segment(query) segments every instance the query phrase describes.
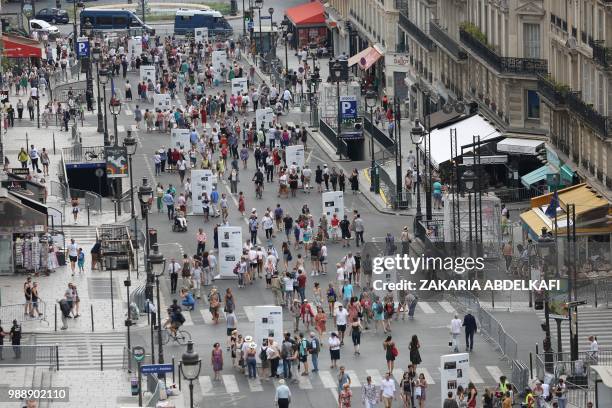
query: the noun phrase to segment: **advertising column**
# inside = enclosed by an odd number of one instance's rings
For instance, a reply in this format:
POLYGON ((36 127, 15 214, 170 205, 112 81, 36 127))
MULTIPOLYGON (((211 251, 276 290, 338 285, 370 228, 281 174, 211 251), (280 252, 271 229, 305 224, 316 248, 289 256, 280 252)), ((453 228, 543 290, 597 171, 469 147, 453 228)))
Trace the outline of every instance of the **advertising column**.
POLYGON ((233 272, 234 267, 239 260, 242 254, 242 227, 226 226, 218 227, 219 253, 218 259, 219 263, 219 273, 214 279, 234 279, 238 277, 233 272))

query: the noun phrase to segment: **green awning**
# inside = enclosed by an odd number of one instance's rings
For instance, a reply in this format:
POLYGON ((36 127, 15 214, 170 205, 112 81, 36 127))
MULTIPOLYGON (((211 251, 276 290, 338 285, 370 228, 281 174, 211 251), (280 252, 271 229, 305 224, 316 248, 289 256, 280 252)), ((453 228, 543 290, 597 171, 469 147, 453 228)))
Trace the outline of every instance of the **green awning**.
POLYGON ((564 164, 560 169, 560 172, 561 184, 568 185, 572 185, 573 178, 574 174, 574 172, 568 165, 564 164))
POLYGON ((528 188, 532 185, 543 180, 547 179, 549 174, 557 174, 558 172, 556 168, 547 164, 521 177, 521 181, 524 186, 528 188))

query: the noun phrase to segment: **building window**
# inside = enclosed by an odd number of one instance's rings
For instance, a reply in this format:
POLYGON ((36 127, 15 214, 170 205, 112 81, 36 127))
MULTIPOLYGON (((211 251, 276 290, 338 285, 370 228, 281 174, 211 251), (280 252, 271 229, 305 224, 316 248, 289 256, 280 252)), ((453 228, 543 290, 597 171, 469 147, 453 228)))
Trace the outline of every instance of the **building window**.
POLYGON ((538 94, 536 90, 527 90, 527 119, 540 119, 540 99, 538 94))
POLYGON ((524 49, 523 53, 525 58, 533 58, 540 59, 540 28, 539 24, 534 24, 524 23, 523 26, 523 37, 524 49))

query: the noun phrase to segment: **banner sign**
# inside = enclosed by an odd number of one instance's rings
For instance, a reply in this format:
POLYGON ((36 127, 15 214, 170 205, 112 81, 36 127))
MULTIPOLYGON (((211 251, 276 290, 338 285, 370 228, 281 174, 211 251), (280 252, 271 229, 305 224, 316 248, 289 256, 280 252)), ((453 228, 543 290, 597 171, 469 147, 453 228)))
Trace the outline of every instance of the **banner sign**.
POLYGON ((107 178, 115 178, 128 177, 128 161, 127 148, 123 146, 108 146, 104 148, 105 155, 107 178))
POLYGON ((214 188, 213 180, 214 181, 212 170, 206 169, 199 170, 191 170, 192 196, 192 214, 204 214, 204 193, 209 199, 214 188))

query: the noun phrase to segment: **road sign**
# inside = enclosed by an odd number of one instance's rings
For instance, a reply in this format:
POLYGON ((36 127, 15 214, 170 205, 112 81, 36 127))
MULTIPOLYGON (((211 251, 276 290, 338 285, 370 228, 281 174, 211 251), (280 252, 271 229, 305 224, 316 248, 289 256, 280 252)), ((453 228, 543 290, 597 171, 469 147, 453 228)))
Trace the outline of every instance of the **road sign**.
POLYGON ((95 176, 99 178, 103 177, 105 173, 104 169, 100 168, 97 168, 95 171, 95 176))
POLYGON ((355 96, 341 96, 340 99, 341 115, 342 119, 355 119, 357 116, 357 102, 355 96))
POLYGON ((157 373, 155 374, 164 373, 169 373, 173 371, 173 365, 171 364, 150 364, 148 365, 142 365, 141 368, 141 373, 144 374, 148 374, 157 373))
POLYGON ((249 21, 248 24, 248 30, 253 30, 254 28, 254 23, 253 21, 249 21))
POLYGON ((89 56, 90 48, 90 46, 88 38, 84 37, 79 37, 77 40, 77 54, 80 58, 89 56))
POLYGON ((144 360, 145 356, 145 351, 144 347, 140 346, 134 346, 132 349, 132 354, 134 359, 138 362, 140 362, 144 360))

